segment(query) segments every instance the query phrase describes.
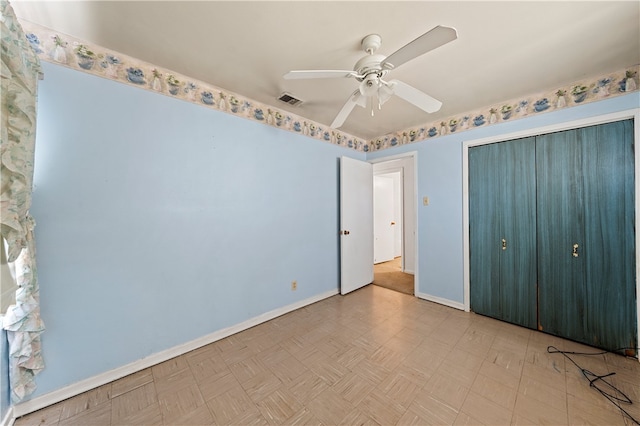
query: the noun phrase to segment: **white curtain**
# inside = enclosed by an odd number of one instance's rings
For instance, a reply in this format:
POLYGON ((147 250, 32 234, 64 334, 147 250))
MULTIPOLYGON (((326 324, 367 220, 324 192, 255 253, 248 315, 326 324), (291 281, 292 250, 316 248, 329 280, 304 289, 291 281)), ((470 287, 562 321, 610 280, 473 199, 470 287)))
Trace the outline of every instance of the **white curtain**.
POLYGON ((17 283, 16 302, 9 307, 3 319, 3 328, 7 330, 9 345, 9 370, 12 401, 16 404, 35 390, 34 376, 44 368, 40 343, 40 334, 45 328, 40 318, 39 299, 33 230, 35 224, 30 214, 35 142, 37 85, 41 72, 38 58, 31 48, 10 4, 5 0, 0 0, 1 67, 0 71, 1 91, 0 188, 0 233, 6 241, 8 261, 14 263, 17 283))

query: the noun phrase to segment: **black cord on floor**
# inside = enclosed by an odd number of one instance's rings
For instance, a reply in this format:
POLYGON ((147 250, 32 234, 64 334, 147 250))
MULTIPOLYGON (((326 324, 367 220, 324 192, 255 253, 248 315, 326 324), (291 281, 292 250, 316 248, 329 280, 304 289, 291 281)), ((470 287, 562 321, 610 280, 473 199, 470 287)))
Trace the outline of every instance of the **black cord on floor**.
MULTIPOLYGON (((570 361, 580 370, 583 375, 590 383, 590 387, 596 390, 613 404, 627 417, 636 425, 640 425, 640 421, 636 419, 628 412, 623 408, 621 404, 631 404, 633 403, 627 395, 605 379, 616 374, 615 372, 610 373, 603 375, 598 375, 582 367, 572 359, 569 355, 599 355, 606 354, 608 351, 592 353, 584 353, 578 352, 562 351, 553 346, 547 346, 548 353, 560 353, 570 361)), ((627 349, 634 349, 632 348, 621 348, 616 351, 627 349)))

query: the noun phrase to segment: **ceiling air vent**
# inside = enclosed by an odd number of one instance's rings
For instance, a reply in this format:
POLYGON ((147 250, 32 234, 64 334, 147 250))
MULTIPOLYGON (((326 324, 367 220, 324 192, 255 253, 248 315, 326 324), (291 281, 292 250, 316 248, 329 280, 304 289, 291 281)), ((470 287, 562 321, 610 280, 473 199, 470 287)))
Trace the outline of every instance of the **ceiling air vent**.
POLYGON ((299 106, 302 102, 303 101, 299 99, 290 94, 285 92, 281 94, 278 98, 278 100, 279 100, 293 106, 299 106))

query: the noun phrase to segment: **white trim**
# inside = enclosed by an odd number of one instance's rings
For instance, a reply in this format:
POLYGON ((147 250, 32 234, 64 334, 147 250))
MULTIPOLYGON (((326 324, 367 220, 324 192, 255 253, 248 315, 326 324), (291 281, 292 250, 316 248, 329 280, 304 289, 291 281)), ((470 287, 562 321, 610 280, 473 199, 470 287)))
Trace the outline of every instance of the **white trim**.
MULTIPOLYGON (((596 125, 628 119, 634 119, 635 146, 640 144, 640 108, 627 110, 571 121, 504 134, 467 141, 463 142, 463 240, 464 265, 463 272, 464 294, 464 311, 470 311, 469 256, 469 229, 468 172, 468 151, 469 147, 504 141, 589 126, 596 125)), ((634 149, 635 159, 635 208, 636 250, 636 282, 637 322, 638 342, 640 342, 640 252, 639 248, 640 240, 640 149, 634 149)), ((640 363, 640 355, 637 359, 640 363)))
POLYGON ((149 356, 106 372, 94 376, 59 389, 13 406, 14 416, 17 418, 36 411, 77 395, 157 364, 163 362, 252 327, 298 309, 338 294, 339 290, 335 289, 265 313, 235 325, 201 337, 191 341, 153 354, 149 356))
POLYGON ((14 423, 16 419, 13 414, 13 406, 10 406, 7 412, 4 417, 0 423, 0 426, 13 426, 14 423))
POLYGON ((422 299, 433 302, 453 308, 460 310, 465 310, 464 304, 459 302, 443 298, 437 296, 433 296, 425 293, 416 292, 416 296, 422 299))
MULTIPOLYGON (((413 239, 414 257, 414 271, 405 270, 404 272, 409 273, 414 275, 414 295, 418 298, 419 278, 419 264, 418 266, 419 258, 418 254, 419 226, 418 214, 419 212, 419 204, 417 199, 418 189, 418 151, 412 151, 404 153, 372 159, 367 161, 373 164, 388 162, 396 160, 402 160, 413 159, 413 193, 414 207, 413 212, 414 232, 415 234, 413 239)), ((404 167, 399 167, 403 174, 403 193, 406 180, 404 174, 404 167)), ((403 196, 403 211, 406 211, 404 205, 405 199, 403 196)), ((403 246, 406 239, 406 235, 403 235, 403 246)), ((406 226, 404 219, 403 221, 403 226, 406 226)), ((404 265, 404 258, 403 260, 403 267, 404 265)))

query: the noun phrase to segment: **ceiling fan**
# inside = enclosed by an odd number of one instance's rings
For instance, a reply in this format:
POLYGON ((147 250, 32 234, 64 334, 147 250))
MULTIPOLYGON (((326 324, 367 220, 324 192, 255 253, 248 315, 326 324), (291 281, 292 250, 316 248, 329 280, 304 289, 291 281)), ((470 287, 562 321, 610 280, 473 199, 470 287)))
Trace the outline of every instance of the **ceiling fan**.
POLYGON ((361 42, 362 48, 368 55, 356 62, 353 70, 297 70, 288 72, 284 75, 285 79, 353 78, 360 82, 358 89, 352 93, 343 107, 337 115, 331 125, 332 128, 338 128, 343 125, 346 119, 356 105, 363 107, 370 106, 372 117, 374 113, 374 100, 377 100, 378 110, 393 94, 429 113, 435 112, 440 109, 442 102, 398 80, 384 80, 388 73, 399 66, 415 58, 454 40, 457 38, 457 31, 453 28, 442 26, 437 26, 388 56, 374 54, 381 45, 381 37, 376 34, 367 35, 361 42))

